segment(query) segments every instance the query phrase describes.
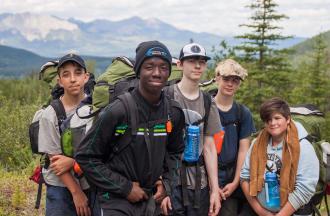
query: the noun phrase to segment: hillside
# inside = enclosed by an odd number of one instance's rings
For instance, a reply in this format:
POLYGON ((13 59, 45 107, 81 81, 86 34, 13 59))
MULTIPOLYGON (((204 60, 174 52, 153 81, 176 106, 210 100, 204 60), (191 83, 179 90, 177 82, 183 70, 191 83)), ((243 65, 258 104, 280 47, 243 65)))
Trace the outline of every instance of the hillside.
MULTIPOLYGON (((306 61, 306 59, 308 60, 310 56, 313 51, 313 46, 315 45, 316 37, 318 36, 315 36, 311 38, 299 43, 298 44, 293 46, 292 48, 294 52, 291 57, 293 65, 297 65, 303 61, 306 61)), ((325 44, 327 48, 326 49, 328 56, 329 62, 330 60, 330 30, 322 33, 321 32, 321 37, 322 37, 325 44)))
MULTIPOLYGON (((20 78, 28 75, 34 72, 38 72, 40 68, 45 62, 54 58, 40 56, 32 52, 22 49, 5 46, 0 45, 0 78, 20 78)), ((111 64, 112 58, 88 56, 82 56, 84 60, 91 61, 95 62, 96 68, 96 73, 99 74, 104 71, 109 64, 111 64)))
POLYGON ((28 51, 21 49, 14 48, 0 45, 0 78, 3 77, 20 77, 28 74, 39 69, 42 64, 48 60, 50 59, 48 58, 42 57, 38 55, 28 51))

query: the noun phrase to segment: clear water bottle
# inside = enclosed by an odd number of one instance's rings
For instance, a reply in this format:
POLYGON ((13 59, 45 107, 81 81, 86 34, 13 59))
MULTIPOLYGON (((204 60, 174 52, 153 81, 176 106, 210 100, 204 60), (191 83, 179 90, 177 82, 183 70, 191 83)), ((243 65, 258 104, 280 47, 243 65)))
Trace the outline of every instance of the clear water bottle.
POLYGON ((198 126, 190 125, 187 128, 186 132, 185 143, 184 157, 184 161, 189 162, 194 162, 198 161, 199 157, 199 151, 200 133, 200 129, 198 126))
POLYGON ((265 204, 267 208, 272 209, 279 209, 280 207, 280 200, 279 185, 276 173, 270 172, 266 172, 265 177, 265 188, 266 198, 266 202, 265 204))

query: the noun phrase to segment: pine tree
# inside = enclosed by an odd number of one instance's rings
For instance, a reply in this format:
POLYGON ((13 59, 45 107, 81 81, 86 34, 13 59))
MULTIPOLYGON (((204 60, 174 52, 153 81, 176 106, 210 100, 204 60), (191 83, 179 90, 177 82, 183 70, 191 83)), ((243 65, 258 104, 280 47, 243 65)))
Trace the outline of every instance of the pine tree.
POLYGON ((315 37, 315 41, 313 47, 313 52, 311 58, 312 60, 309 66, 307 67, 309 71, 308 77, 309 81, 309 88, 305 90, 307 90, 306 95, 308 95, 312 103, 320 107, 321 109, 326 110, 329 102, 329 75, 325 72, 329 66, 326 60, 326 46, 322 34, 320 34, 315 37))
POLYGON ((288 62, 287 62, 289 50, 276 50, 274 47, 279 40, 284 40, 290 38, 290 36, 283 36, 280 31, 283 28, 277 25, 277 23, 282 20, 288 18, 285 14, 277 14, 276 9, 277 5, 274 0, 255 0, 248 6, 253 12, 250 18, 251 22, 248 24, 242 24, 241 27, 247 28, 250 32, 235 37, 243 40, 239 46, 236 46, 237 53, 244 62, 249 72, 249 76, 242 89, 245 91, 240 91, 239 98, 252 109, 252 111, 257 112, 260 105, 264 100, 274 96, 278 96, 287 99, 288 95, 288 90, 291 86, 289 75, 292 71, 288 62))

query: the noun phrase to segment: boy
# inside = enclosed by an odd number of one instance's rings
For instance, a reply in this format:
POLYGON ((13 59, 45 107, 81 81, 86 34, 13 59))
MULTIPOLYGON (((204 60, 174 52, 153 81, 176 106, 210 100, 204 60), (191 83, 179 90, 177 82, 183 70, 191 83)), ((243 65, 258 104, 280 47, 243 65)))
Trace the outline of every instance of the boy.
POLYGON ((170 194, 174 169, 179 160, 184 148, 183 139, 184 116, 180 107, 174 106, 174 102, 163 94, 162 89, 166 84, 171 71, 171 54, 165 45, 157 41, 148 41, 140 43, 136 50, 136 62, 133 68, 139 80, 138 87, 119 96, 117 100, 107 106, 81 143, 76 155, 76 159, 90 183, 97 187, 102 215, 121 215, 142 216, 155 214, 156 203, 160 203, 165 196, 170 194))
POLYGON ((224 127, 225 133, 224 139, 221 152, 218 158, 219 176, 219 185, 225 198, 221 204, 221 209, 219 215, 226 216, 239 215, 238 207, 244 206, 240 215, 254 215, 247 202, 239 186, 239 179, 240 171, 250 144, 250 136, 255 130, 251 113, 248 108, 234 101, 235 92, 239 89, 241 83, 247 75, 247 71, 243 67, 233 60, 227 59, 218 64, 215 70, 215 77, 218 87, 218 91, 215 97, 215 101, 218 108, 222 126, 224 127))
MULTIPOLYGON (((196 43, 192 43, 186 45, 182 48, 177 66, 183 71, 183 77, 179 83, 169 87, 167 91, 169 95, 179 102, 185 114, 186 125, 197 125, 200 131, 198 162, 190 163, 183 156, 183 166, 178 170, 181 177, 181 181, 174 191, 171 197, 165 198, 161 206, 164 214, 167 214, 169 209, 173 208, 173 215, 217 215, 220 207, 220 203, 218 191, 217 156, 213 135, 220 131, 221 126, 219 116, 214 102, 212 102, 210 96, 202 92, 199 88, 199 82, 203 73, 207 70, 207 60, 211 59, 206 54, 205 49, 200 45, 196 43), (208 109, 204 106, 209 102, 208 109)), ((187 136, 187 128, 186 130, 186 138, 187 136)))
MULTIPOLYGON (((58 116, 53 106, 49 105, 44 111, 39 123, 39 152, 46 153, 51 165, 43 169, 42 173, 47 186, 46 199, 46 216, 91 215, 88 205, 88 200, 77 180, 73 176, 68 170, 73 166, 74 160, 68 157, 62 156, 61 143, 61 135, 58 123, 58 116)), ((67 117, 74 114, 77 107, 84 98, 84 85, 88 80, 89 76, 86 70, 85 64, 83 60, 80 56, 73 54, 64 55, 59 61, 58 68, 58 83, 64 90, 64 94, 58 99, 57 104, 63 107, 67 117)))

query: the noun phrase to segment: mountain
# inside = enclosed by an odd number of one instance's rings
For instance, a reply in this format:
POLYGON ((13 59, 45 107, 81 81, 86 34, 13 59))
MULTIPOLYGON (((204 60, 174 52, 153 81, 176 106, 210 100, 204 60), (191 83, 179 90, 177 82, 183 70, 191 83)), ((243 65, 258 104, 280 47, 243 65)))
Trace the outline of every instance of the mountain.
MULTIPOLYGON (((36 54, 32 52, 21 49, 5 46, 0 45, 0 78, 17 78, 25 76, 30 74, 33 72, 38 72, 41 66, 49 60, 53 60, 54 58, 43 57, 36 54)), ((89 56, 82 56, 82 58, 88 62, 89 61, 95 62, 96 67, 95 70, 96 74, 99 74, 105 70, 107 66, 111 64, 112 58, 89 56)))
MULTIPOLYGON (((316 37, 319 35, 317 35, 313 37, 297 44, 292 47, 293 52, 294 51, 292 56, 291 56, 293 64, 296 65, 297 65, 303 61, 309 60, 311 56, 314 51, 314 47, 316 43, 316 37)), ((319 34, 323 40, 325 44, 326 48, 326 52, 328 53, 328 62, 330 62, 330 30, 328 31, 326 31, 319 34)))
MULTIPOLYGON (((112 21, 104 19, 97 19, 89 22, 85 22, 72 18, 66 20, 55 16, 47 15, 41 15, 29 13, 20 13, 14 14, 6 13, 0 15, 0 44, 9 46, 22 48, 44 56, 60 56, 71 50, 75 50, 86 55, 99 56, 113 56, 124 55, 133 57, 136 46, 141 42, 147 40, 157 40, 161 41, 167 45, 172 53, 177 56, 181 47, 192 39, 197 42, 201 43, 209 52, 213 46, 217 46, 222 40, 226 40, 231 45, 238 44, 238 40, 228 36, 223 36, 207 33, 198 33, 186 30, 178 29, 158 19, 142 19, 138 17, 133 17, 118 21, 112 21)), ((277 47, 281 48, 290 46, 303 40, 303 38, 294 38, 283 43, 281 42, 277 47)))

